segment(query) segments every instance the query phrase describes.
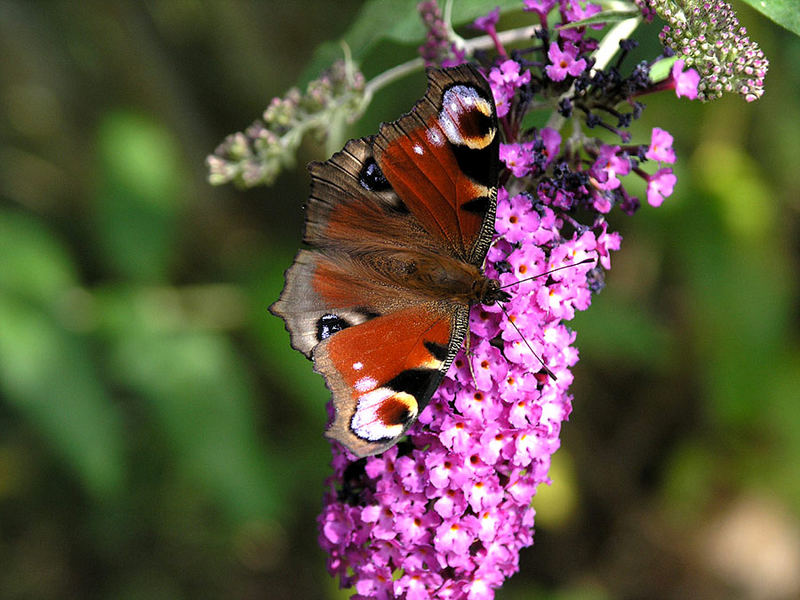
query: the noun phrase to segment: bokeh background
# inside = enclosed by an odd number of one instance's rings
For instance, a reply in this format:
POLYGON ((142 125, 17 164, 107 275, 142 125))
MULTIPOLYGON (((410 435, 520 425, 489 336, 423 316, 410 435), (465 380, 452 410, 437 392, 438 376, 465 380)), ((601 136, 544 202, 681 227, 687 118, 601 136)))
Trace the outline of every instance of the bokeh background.
MULTIPOLYGON (((323 436, 327 393, 307 361, 290 349, 282 322, 268 313, 299 242, 308 178, 303 163, 325 157, 310 143, 274 187, 241 191, 207 185, 204 159, 227 134, 245 127, 299 79, 319 43, 340 38, 361 10, 363 2, 204 0, 0 1, 0 599, 338 599, 347 597, 327 575, 315 527, 330 453, 323 436)), ((574 322, 582 359, 575 369, 574 410, 553 465, 553 486, 538 493, 536 544, 522 554, 521 570, 498 594, 499 599, 731 598, 786 599, 800 597, 800 357, 798 283, 800 188, 800 41, 739 3, 740 18, 771 60, 765 97, 752 105, 732 96, 708 105, 677 100, 672 94, 650 97, 635 140, 644 143, 655 125, 675 134, 678 190, 662 207, 611 219, 625 237, 603 291, 574 322)), ((366 135, 407 109, 425 87, 419 73, 382 93, 348 135, 366 135)), ((379 43, 363 66, 368 77, 414 54, 414 45, 379 43)), ((637 59, 658 55, 655 24, 646 29, 637 59)))

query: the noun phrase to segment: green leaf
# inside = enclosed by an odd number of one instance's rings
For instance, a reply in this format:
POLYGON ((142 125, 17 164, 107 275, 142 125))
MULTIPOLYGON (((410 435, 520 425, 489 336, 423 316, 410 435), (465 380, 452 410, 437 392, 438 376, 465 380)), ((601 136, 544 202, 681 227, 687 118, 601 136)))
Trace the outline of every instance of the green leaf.
MULTIPOLYGON (((300 80, 303 85, 316 77, 336 60, 344 57, 341 41, 347 45, 356 63, 361 63, 382 41, 392 41, 409 46, 410 50, 406 58, 398 58, 398 62, 413 58, 416 52, 416 46, 423 42, 425 35, 425 30, 417 8, 418 0, 372 0, 364 4, 359 15, 340 41, 325 43, 318 47, 309 65, 300 80)), ((452 23, 454 27, 464 25, 487 13, 498 5, 502 14, 521 9, 519 0, 496 0, 488 4, 485 0, 456 0, 453 4, 452 23)))
POLYGON ((64 329, 54 317, 41 308, 0 291, 0 376, 0 389, 9 404, 27 419, 49 445, 55 449, 76 472, 89 493, 100 499, 119 493, 123 486, 124 463, 122 442, 124 438, 120 417, 105 389, 100 384, 100 378, 92 362, 92 352, 85 339, 64 329))
POLYGON ((54 302, 66 290, 76 285, 77 275, 66 249, 55 240, 53 234, 47 231, 34 221, 21 215, 3 211, 0 215, 0 254, 3 263, 0 269, 0 290, 5 290, 42 304, 54 302))
POLYGON ((677 211, 673 237, 675 245, 684 254, 678 261, 693 287, 692 330, 698 354, 704 359, 703 382, 716 422, 727 426, 747 428, 764 418, 763 406, 768 402, 767 386, 761 382, 775 380, 785 333, 789 328, 792 301, 791 278, 784 263, 774 257, 781 256, 782 246, 775 234, 779 227, 781 217, 770 200, 777 193, 756 165, 754 158, 742 149, 719 141, 707 140, 693 158, 690 166, 692 173, 702 184, 695 193, 705 201, 687 204, 677 211), (752 376, 756 364, 758 377, 752 376))
POLYGON ((641 15, 641 11, 637 8, 633 7, 629 9, 608 10, 597 13, 587 18, 569 23, 558 27, 560 29, 571 29, 599 24, 612 24, 641 15))
POLYGON ((124 466, 120 417, 105 389, 92 360, 93 349, 85 338, 74 331, 85 325, 85 306, 74 301, 80 299, 75 268, 67 250, 56 241, 53 235, 32 219, 4 211, 0 215, 0 254, 3 258, 3 267, 0 272, 0 390, 5 399, 75 471, 89 493, 101 499, 120 491, 123 485, 124 466))
POLYGON ((796 0, 743 0, 743 1, 775 22, 795 34, 800 35, 800 3, 796 0))
POLYGON ((678 55, 673 55, 673 56, 658 60, 652 67, 649 74, 650 80, 653 82, 660 82, 670 76, 672 67, 678 59, 678 55))
POLYGON ((179 176, 177 146, 168 132, 147 118, 123 110, 107 115, 100 127, 97 140, 101 181, 95 204, 96 231, 100 237, 100 258, 108 262, 111 270, 124 277, 150 281, 164 279, 168 270, 179 207, 178 202, 179 176))
POLYGON ((273 483, 282 479, 258 437, 251 383, 240 356, 222 334, 182 327, 177 320, 170 321, 168 314, 174 309, 168 298, 145 298, 140 291, 124 289, 105 294, 102 300, 108 320, 103 326, 111 337, 112 365, 117 377, 148 403, 151 413, 163 431, 178 462, 179 470, 190 480, 199 484, 215 498, 234 522, 276 518, 284 503, 282 499, 284 488, 273 483))

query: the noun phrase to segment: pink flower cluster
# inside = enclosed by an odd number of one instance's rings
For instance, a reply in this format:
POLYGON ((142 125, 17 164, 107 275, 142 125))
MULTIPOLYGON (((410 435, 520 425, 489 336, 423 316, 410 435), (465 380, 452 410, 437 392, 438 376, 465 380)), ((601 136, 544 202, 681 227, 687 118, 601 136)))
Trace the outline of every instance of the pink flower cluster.
MULTIPOLYGON (((642 95, 662 90, 674 90, 679 97, 697 98, 699 77, 693 69, 684 70, 685 62, 677 59, 668 78, 656 85, 649 78, 649 66, 641 62, 626 79, 620 74, 619 64, 634 44, 626 41, 622 44, 623 54, 617 64, 608 70, 589 73, 589 54, 596 46, 596 39, 586 35, 586 26, 560 29, 549 35, 542 34, 543 45, 528 52, 539 52, 539 61, 516 57, 513 61, 504 50, 488 75, 507 142, 500 147, 500 158, 513 177, 535 179, 537 183, 533 192, 537 200, 557 210, 585 208, 604 215, 617 205, 626 213, 633 214, 640 206, 639 198, 631 195, 622 183, 625 176, 633 173, 647 183, 646 197, 649 205, 658 206, 673 192, 676 181, 672 168, 663 164, 676 162, 670 134, 659 128, 654 129, 651 145, 629 145, 631 135, 627 129, 633 120, 638 118, 645 107, 635 99, 642 95), (559 111, 565 117, 572 117, 575 106, 581 107, 588 128, 601 127, 615 133, 625 145, 614 145, 586 137, 580 144, 572 143, 572 151, 557 159, 561 138, 559 132, 549 128, 534 129, 524 133, 525 139, 518 139, 518 131, 533 94, 537 92, 545 97, 563 94, 564 86, 571 81, 572 89, 560 98, 559 111), (647 160, 659 163, 655 173, 641 165, 647 160), (618 106, 632 106, 631 112, 619 112, 618 106), (617 123, 607 121, 608 115, 616 116, 617 123), (538 73, 530 67, 535 64, 540 65, 538 73)), ((600 12, 600 6, 575 0, 526 0, 525 9, 542 17, 557 6, 564 24, 586 19, 600 12)), ((493 12, 489 19, 479 20, 481 28, 494 30, 497 15, 493 12)))
MULTIPOLYGON (((656 207, 672 192, 676 178, 667 164, 675 163, 672 135, 655 127, 649 144, 630 145, 626 129, 643 109, 634 96, 652 91, 647 68, 639 67, 627 78, 620 76, 618 64, 607 72, 592 72, 588 53, 597 45, 582 26, 542 35, 542 43, 527 52, 539 54, 530 58, 505 52, 496 33, 497 11, 475 23, 496 42, 498 58, 488 73, 505 141, 499 146, 505 185, 499 189, 495 226, 497 234, 487 256, 486 273, 508 286, 513 298, 503 305, 472 307, 468 350, 459 354, 439 388, 404 441, 381 455, 355 461, 335 444, 332 469, 319 522, 321 546, 329 553, 328 567, 344 587, 354 587, 355 599, 477 600, 494 598, 494 590, 518 569, 519 550, 533 543, 534 508, 530 504, 539 484, 548 482, 549 459, 559 446, 560 428, 571 412, 571 369, 578 359, 574 333, 564 324, 590 305, 592 293, 602 288, 603 271, 610 268, 610 251, 620 249, 620 235, 609 231, 604 216, 615 206, 633 214, 640 202, 626 191, 624 181, 633 174, 647 182, 647 202, 656 207), (566 118, 578 106, 588 127, 601 126, 619 135, 623 144, 610 144, 586 136, 563 142, 560 132, 548 127, 523 129, 521 122, 539 93, 566 118), (653 174, 642 168, 649 160, 659 165, 653 174), (616 115, 618 124, 607 123, 600 115, 616 115), (620 104, 632 107, 630 114, 615 112, 620 104), (589 224, 577 222, 575 214, 588 215, 589 224)), ((548 12, 558 6, 564 24, 596 14, 600 7, 571 0, 525 0, 526 9, 539 15, 546 29, 548 12)), ((440 17, 431 1, 420 4, 429 23, 429 55, 446 55, 448 48, 436 41, 440 17)), ((679 65, 673 73, 675 88, 691 93, 692 80, 679 65)))
MULTIPOLYGON (((588 149, 588 154, 594 157, 593 161, 574 156, 569 160, 558 155, 561 142, 559 133, 548 128, 533 132, 534 140, 500 145, 500 158, 512 175, 519 178, 541 175, 556 161, 559 173, 541 178, 537 190, 538 201, 556 209, 569 210, 577 206, 587 207, 601 214, 607 214, 616 203, 623 211, 632 214, 639 206, 639 199, 629 195, 623 186, 620 178, 633 173, 644 179, 647 185, 647 201, 652 206, 660 206, 664 199, 672 194, 677 179, 670 167, 661 167, 651 175, 639 167, 639 160, 651 160, 660 163, 674 163, 676 159, 672 146, 673 138, 668 132, 660 128, 654 128, 650 145, 622 147, 618 145, 599 144, 599 150, 588 149)), ((498 206, 498 220, 502 216, 498 206)))
POLYGON ((518 89, 530 83, 531 75, 527 69, 522 69, 519 63, 513 60, 505 60, 498 67, 494 67, 490 70, 489 79, 495 100, 498 117, 503 118, 508 114, 511 105, 511 101, 518 89))
POLYGON ((576 59, 578 52, 578 48, 570 42, 565 42, 563 51, 556 42, 551 42, 548 52, 548 57, 551 63, 545 69, 547 76, 554 81, 562 81, 569 75, 576 77, 582 73, 585 69, 587 64, 585 59, 576 59))
MULTIPOLYGON (((534 510, 530 504, 538 485, 547 480, 551 454, 558 448, 561 424, 571 412, 570 369, 578 359, 574 333, 562 323, 589 306, 591 295, 587 274, 596 267, 590 262, 517 284, 505 315, 499 307, 475 306, 471 314, 470 353, 460 353, 436 394, 409 433, 410 444, 395 447, 362 463, 351 463, 338 447, 334 450, 333 471, 320 520, 320 542, 330 555, 329 570, 358 593, 354 598, 423 600, 444 598, 489 599, 504 579, 518 570, 519 550, 533 543, 534 510), (557 378, 551 378, 536 368, 538 364, 511 320, 557 378), (336 487, 343 481, 355 493, 350 498, 336 487)), ((562 235, 563 220, 549 207, 534 208, 527 194, 512 197, 502 188, 498 200, 497 238, 489 253, 487 273, 505 284, 592 257, 608 268, 610 251, 619 248, 619 234, 608 233, 604 222, 564 240, 562 235)))

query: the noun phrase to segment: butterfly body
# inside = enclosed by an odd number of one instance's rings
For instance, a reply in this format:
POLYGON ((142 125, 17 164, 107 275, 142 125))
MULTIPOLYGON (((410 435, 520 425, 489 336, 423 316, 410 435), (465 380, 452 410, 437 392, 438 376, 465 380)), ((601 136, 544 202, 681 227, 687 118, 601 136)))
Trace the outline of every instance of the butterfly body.
POLYGON ((406 116, 381 126, 378 135, 351 141, 327 162, 311 164, 312 186, 307 208, 304 241, 310 248, 301 250, 287 273, 285 289, 271 310, 286 321, 293 347, 310 358, 332 392, 336 416, 327 433, 359 457, 379 453, 392 446, 402 436, 435 391, 461 345, 468 330, 469 307, 475 303, 489 304, 507 299, 498 282, 484 275, 482 268, 494 229, 499 140, 494 102, 488 84, 472 66, 464 65, 450 69, 428 70, 428 92, 406 116))

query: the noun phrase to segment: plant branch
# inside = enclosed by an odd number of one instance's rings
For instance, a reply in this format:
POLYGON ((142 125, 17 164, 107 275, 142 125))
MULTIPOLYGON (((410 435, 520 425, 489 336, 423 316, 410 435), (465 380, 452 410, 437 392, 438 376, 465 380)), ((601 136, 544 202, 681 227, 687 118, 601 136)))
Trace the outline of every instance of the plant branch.
MULTIPOLYGON (((367 82, 364 89, 364 100, 365 106, 377 91, 396 80, 401 78, 412 72, 423 68, 425 62, 420 58, 415 58, 386 71, 367 82)), ((499 32, 497 37, 504 45, 530 39, 541 26, 535 25, 499 32)), ((468 53, 481 49, 489 49, 494 47, 494 41, 488 34, 463 41, 463 49, 468 53)))

